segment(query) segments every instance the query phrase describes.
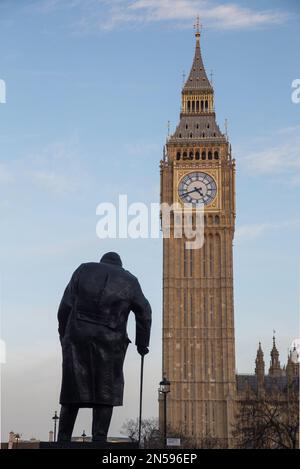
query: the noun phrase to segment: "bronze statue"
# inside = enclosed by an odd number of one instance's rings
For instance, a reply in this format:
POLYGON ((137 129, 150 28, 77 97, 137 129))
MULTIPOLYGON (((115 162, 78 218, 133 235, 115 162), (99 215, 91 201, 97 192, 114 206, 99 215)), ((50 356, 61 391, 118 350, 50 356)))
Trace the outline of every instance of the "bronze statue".
POLYGON ((137 278, 123 268, 121 258, 117 253, 109 252, 102 257, 100 263, 85 263, 79 266, 73 275, 65 291, 58 310, 59 334, 62 347, 63 362, 62 367, 62 382, 60 398, 61 410, 58 437, 58 441, 70 441, 79 407, 93 408, 92 441, 106 441, 108 431, 114 406, 121 406, 123 402, 123 390, 124 386, 123 365, 127 348, 130 341, 126 329, 128 316, 131 310, 135 314, 136 328, 136 343, 138 354, 143 355, 148 353, 151 323, 151 306, 144 296, 137 278))

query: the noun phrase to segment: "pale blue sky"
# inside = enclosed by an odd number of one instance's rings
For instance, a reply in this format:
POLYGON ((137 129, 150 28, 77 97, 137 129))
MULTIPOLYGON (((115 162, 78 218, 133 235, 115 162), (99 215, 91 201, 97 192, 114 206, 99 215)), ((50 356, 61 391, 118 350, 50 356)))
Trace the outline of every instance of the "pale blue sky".
MULTIPOLYGON (((116 201, 118 194, 128 194, 129 202, 157 202, 159 198, 159 163, 169 120, 173 131, 179 119, 182 72, 190 69, 194 52, 193 22, 196 14, 200 14, 203 27, 201 46, 207 72, 213 69, 217 120, 223 130, 225 117, 229 122, 229 135, 237 165, 237 228, 235 242, 235 310, 237 367, 240 372, 253 372, 257 343, 261 339, 268 367, 273 327, 277 332, 277 341, 283 363, 292 338, 298 337, 299 289, 299 247, 300 216, 298 208, 300 177, 300 106, 291 102, 292 81, 299 77, 299 6, 297 1, 251 1, 191 0, 138 0, 134 1, 76 0, 1 0, 0 5, 0 76, 7 84, 7 104, 0 104, 0 157, 1 283, 2 337, 7 343, 7 363, 3 368, 3 433, 13 430, 29 437, 33 435, 45 438, 51 426, 50 418, 57 405, 60 381, 60 350, 57 336, 56 311, 62 292, 73 270, 83 261, 96 260, 107 250, 119 251, 126 267, 139 277, 145 293, 152 304, 154 317, 151 350, 146 363, 147 402, 144 415, 153 416, 157 412, 156 391, 161 372, 161 240, 99 240, 96 236, 96 205, 104 201, 116 201)), ((117 434, 124 419, 137 414, 139 359, 132 345, 126 360, 127 385, 124 406, 115 412, 111 433, 117 434)), ((87 411, 81 414, 75 433, 89 430, 87 411)))

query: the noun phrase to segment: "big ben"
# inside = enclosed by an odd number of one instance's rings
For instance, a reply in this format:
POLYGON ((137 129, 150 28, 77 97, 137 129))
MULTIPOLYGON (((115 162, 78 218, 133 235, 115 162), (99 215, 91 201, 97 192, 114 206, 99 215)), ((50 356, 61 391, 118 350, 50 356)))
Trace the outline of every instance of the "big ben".
MULTIPOLYGON (((233 242, 235 222, 235 164, 228 139, 220 130, 216 122, 213 87, 207 77, 201 56, 199 27, 197 27, 195 53, 191 71, 183 86, 180 120, 175 132, 168 138, 161 166, 161 202, 171 205, 188 203, 192 208, 201 203, 204 209, 204 244, 198 249, 186 249, 186 238, 174 236, 174 215, 171 219, 170 236, 163 239, 163 355, 162 374, 171 382, 171 390, 167 399, 167 421, 169 429, 192 437, 198 442, 207 437, 219 439, 227 446, 231 445, 235 395, 236 390, 235 373, 234 314, 233 291, 233 242)), ((164 418, 163 401, 160 401, 160 424, 164 418)))

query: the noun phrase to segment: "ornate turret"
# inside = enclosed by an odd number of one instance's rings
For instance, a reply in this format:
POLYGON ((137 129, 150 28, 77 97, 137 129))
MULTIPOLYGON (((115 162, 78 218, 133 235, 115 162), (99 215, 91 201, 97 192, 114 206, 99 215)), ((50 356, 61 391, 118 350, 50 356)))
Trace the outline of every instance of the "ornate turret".
POLYGON ((255 368, 255 373, 257 377, 258 392, 259 391, 263 390, 264 385, 265 365, 264 359, 264 355, 261 347, 261 343, 259 341, 259 345, 255 362, 256 367, 255 368))
POLYGON ((283 375, 282 374, 282 370, 280 366, 279 355, 279 353, 276 346, 275 337, 275 332, 274 330, 273 341, 273 346, 270 354, 271 356, 270 366, 269 371, 269 375, 274 377, 283 375))

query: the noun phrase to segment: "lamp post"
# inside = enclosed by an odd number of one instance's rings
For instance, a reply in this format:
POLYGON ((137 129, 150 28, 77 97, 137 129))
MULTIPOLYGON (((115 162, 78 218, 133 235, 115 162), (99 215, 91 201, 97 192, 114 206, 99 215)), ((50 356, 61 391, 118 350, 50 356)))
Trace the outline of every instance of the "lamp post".
POLYGON ((58 414, 57 416, 57 411, 55 411, 55 413, 53 417, 52 416, 52 420, 54 420, 54 442, 56 442, 56 436, 57 426, 57 422, 59 419, 58 414))
POLYGON ((164 376, 162 381, 160 383, 159 387, 159 391, 164 397, 164 446, 166 449, 167 445, 167 395, 170 391, 170 381, 164 376))
POLYGON ((81 436, 82 437, 82 441, 84 444, 85 440, 86 436, 87 436, 85 432, 85 430, 83 430, 83 432, 81 436))
POLYGON ((16 445, 16 449, 18 449, 19 441, 20 438, 20 434, 16 433, 18 434, 15 434, 16 445))

